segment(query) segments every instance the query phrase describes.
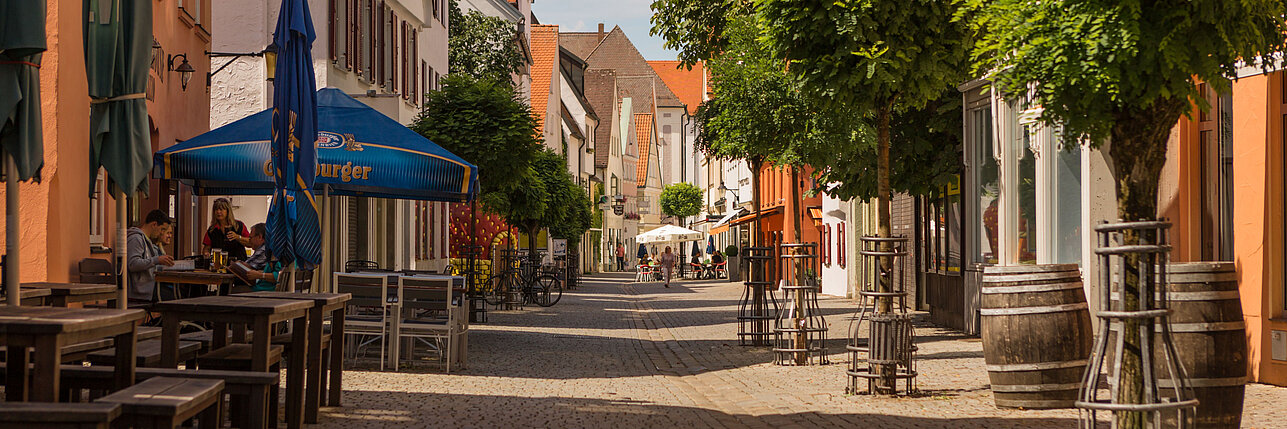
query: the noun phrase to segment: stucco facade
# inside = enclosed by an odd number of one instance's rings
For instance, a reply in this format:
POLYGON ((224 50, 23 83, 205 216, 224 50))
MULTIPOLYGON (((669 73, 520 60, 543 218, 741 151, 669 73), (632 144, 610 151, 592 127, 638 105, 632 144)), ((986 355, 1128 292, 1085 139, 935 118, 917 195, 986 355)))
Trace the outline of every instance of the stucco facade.
MULTIPOLYGON (((89 150, 89 102, 84 53, 81 2, 51 1, 47 3, 46 29, 48 45, 40 70, 43 138, 45 163, 41 173, 42 182, 20 184, 21 280, 25 282, 45 281, 64 282, 78 279, 78 261, 89 257, 111 259, 110 253, 93 253, 92 248, 114 247, 114 202, 109 196, 90 199, 89 150)), ((153 36, 162 49, 155 52, 145 96, 150 126, 149 133, 154 151, 208 130, 209 105, 203 77, 209 66, 204 53, 209 47, 209 34, 201 17, 209 17, 208 4, 201 4, 206 10, 182 10, 176 0, 162 0, 153 4, 153 36), (186 90, 182 89, 178 73, 168 71, 171 55, 184 54, 196 71, 186 90)), ((150 197, 139 201, 129 215, 134 218, 153 208, 170 208, 164 186, 152 179, 150 197)), ((166 251, 185 254, 188 244, 176 236, 176 245, 166 251)), ((183 202, 185 193, 169 197, 183 202)), ((176 203, 174 209, 181 212, 184 205, 176 203)), ((183 56, 172 62, 178 67, 183 56)))

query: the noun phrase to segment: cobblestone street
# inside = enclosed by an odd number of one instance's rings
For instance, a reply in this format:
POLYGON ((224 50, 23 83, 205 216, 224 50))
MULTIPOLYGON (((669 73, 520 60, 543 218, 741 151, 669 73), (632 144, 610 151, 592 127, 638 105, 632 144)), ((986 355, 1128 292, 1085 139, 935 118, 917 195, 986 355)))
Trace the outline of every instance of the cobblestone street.
MULTIPOLYGON (((632 284, 627 276, 613 275, 590 278, 577 290, 565 293, 562 301, 552 308, 529 307, 520 311, 491 311, 487 323, 470 325, 469 368, 443 375, 441 364, 419 364, 402 372, 346 371, 344 407, 325 409, 320 428, 395 427, 786 427, 951 428, 1076 427, 1076 410, 1029 411, 998 409, 993 404, 983 364, 981 341, 927 325, 918 326, 920 396, 900 399, 845 394, 847 355, 844 350, 852 304, 847 299, 824 297, 819 300, 831 329, 829 337, 830 366, 775 367, 769 349, 738 346, 736 316, 740 284, 679 282, 667 290, 658 283, 632 284)), ((1248 389, 1243 422, 1246 427, 1287 428, 1287 389, 1253 384, 1248 389)))

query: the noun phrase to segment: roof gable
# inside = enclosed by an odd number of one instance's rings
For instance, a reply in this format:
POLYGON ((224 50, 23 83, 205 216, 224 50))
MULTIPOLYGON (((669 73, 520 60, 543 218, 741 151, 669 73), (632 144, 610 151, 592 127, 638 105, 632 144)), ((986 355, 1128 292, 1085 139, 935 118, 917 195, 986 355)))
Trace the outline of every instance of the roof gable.
POLYGON ((550 93, 555 82, 554 73, 559 57, 559 34, 557 25, 532 25, 531 48, 533 56, 533 61, 531 73, 531 109, 537 120, 537 128, 538 134, 544 134, 544 129, 550 93))
POLYGON ((664 60, 647 62, 666 85, 679 99, 685 105, 690 115, 695 114, 698 107, 705 98, 705 73, 704 62, 699 62, 693 66, 691 70, 680 68, 680 61, 664 60))
POLYGON ((588 70, 609 69, 615 70, 619 87, 625 91, 624 95, 634 98, 637 104, 636 110, 652 112, 657 106, 681 106, 682 102, 665 84, 621 29, 617 26, 612 29, 588 56, 582 56, 589 66, 588 70))

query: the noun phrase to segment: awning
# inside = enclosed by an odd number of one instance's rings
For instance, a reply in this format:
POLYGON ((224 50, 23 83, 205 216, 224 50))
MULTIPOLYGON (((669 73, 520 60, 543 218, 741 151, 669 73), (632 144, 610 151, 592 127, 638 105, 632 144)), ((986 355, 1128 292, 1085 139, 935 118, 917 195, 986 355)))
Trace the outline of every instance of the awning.
POLYGON ((747 213, 747 210, 743 208, 739 208, 729 212, 710 227, 708 232, 711 234, 718 234, 727 231, 729 228, 730 222, 736 217, 747 213))
MULTIPOLYGON (((439 201, 468 201, 476 193, 477 168, 392 119, 334 88, 325 88, 318 91, 318 165, 314 189, 329 188, 331 194, 439 201)), ((153 158, 153 174, 154 178, 178 180, 192 186, 201 195, 268 195, 274 189, 269 167, 272 110, 265 110, 157 152, 153 158)))

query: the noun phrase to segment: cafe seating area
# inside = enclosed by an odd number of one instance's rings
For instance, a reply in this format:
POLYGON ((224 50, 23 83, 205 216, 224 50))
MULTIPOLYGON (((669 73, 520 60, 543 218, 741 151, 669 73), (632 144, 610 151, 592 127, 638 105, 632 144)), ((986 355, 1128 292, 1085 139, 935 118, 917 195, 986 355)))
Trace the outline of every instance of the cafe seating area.
POLYGON ((158 289, 173 288, 173 294, 159 293, 156 302, 144 309, 117 309, 120 294, 111 261, 88 259, 81 264, 80 283, 21 283, 21 306, 0 306, 0 345, 4 345, 0 375, 4 380, 4 402, 0 402, 0 427, 178 427, 196 422, 198 427, 298 427, 319 421, 319 408, 342 404, 344 367, 362 367, 374 357, 381 370, 428 366, 448 372, 466 367, 470 308, 462 277, 421 272, 391 272, 366 263, 351 265, 358 273, 332 273, 331 292, 318 292, 313 271, 299 271, 275 291, 237 292, 235 275, 207 269, 160 270, 156 275, 158 289))

